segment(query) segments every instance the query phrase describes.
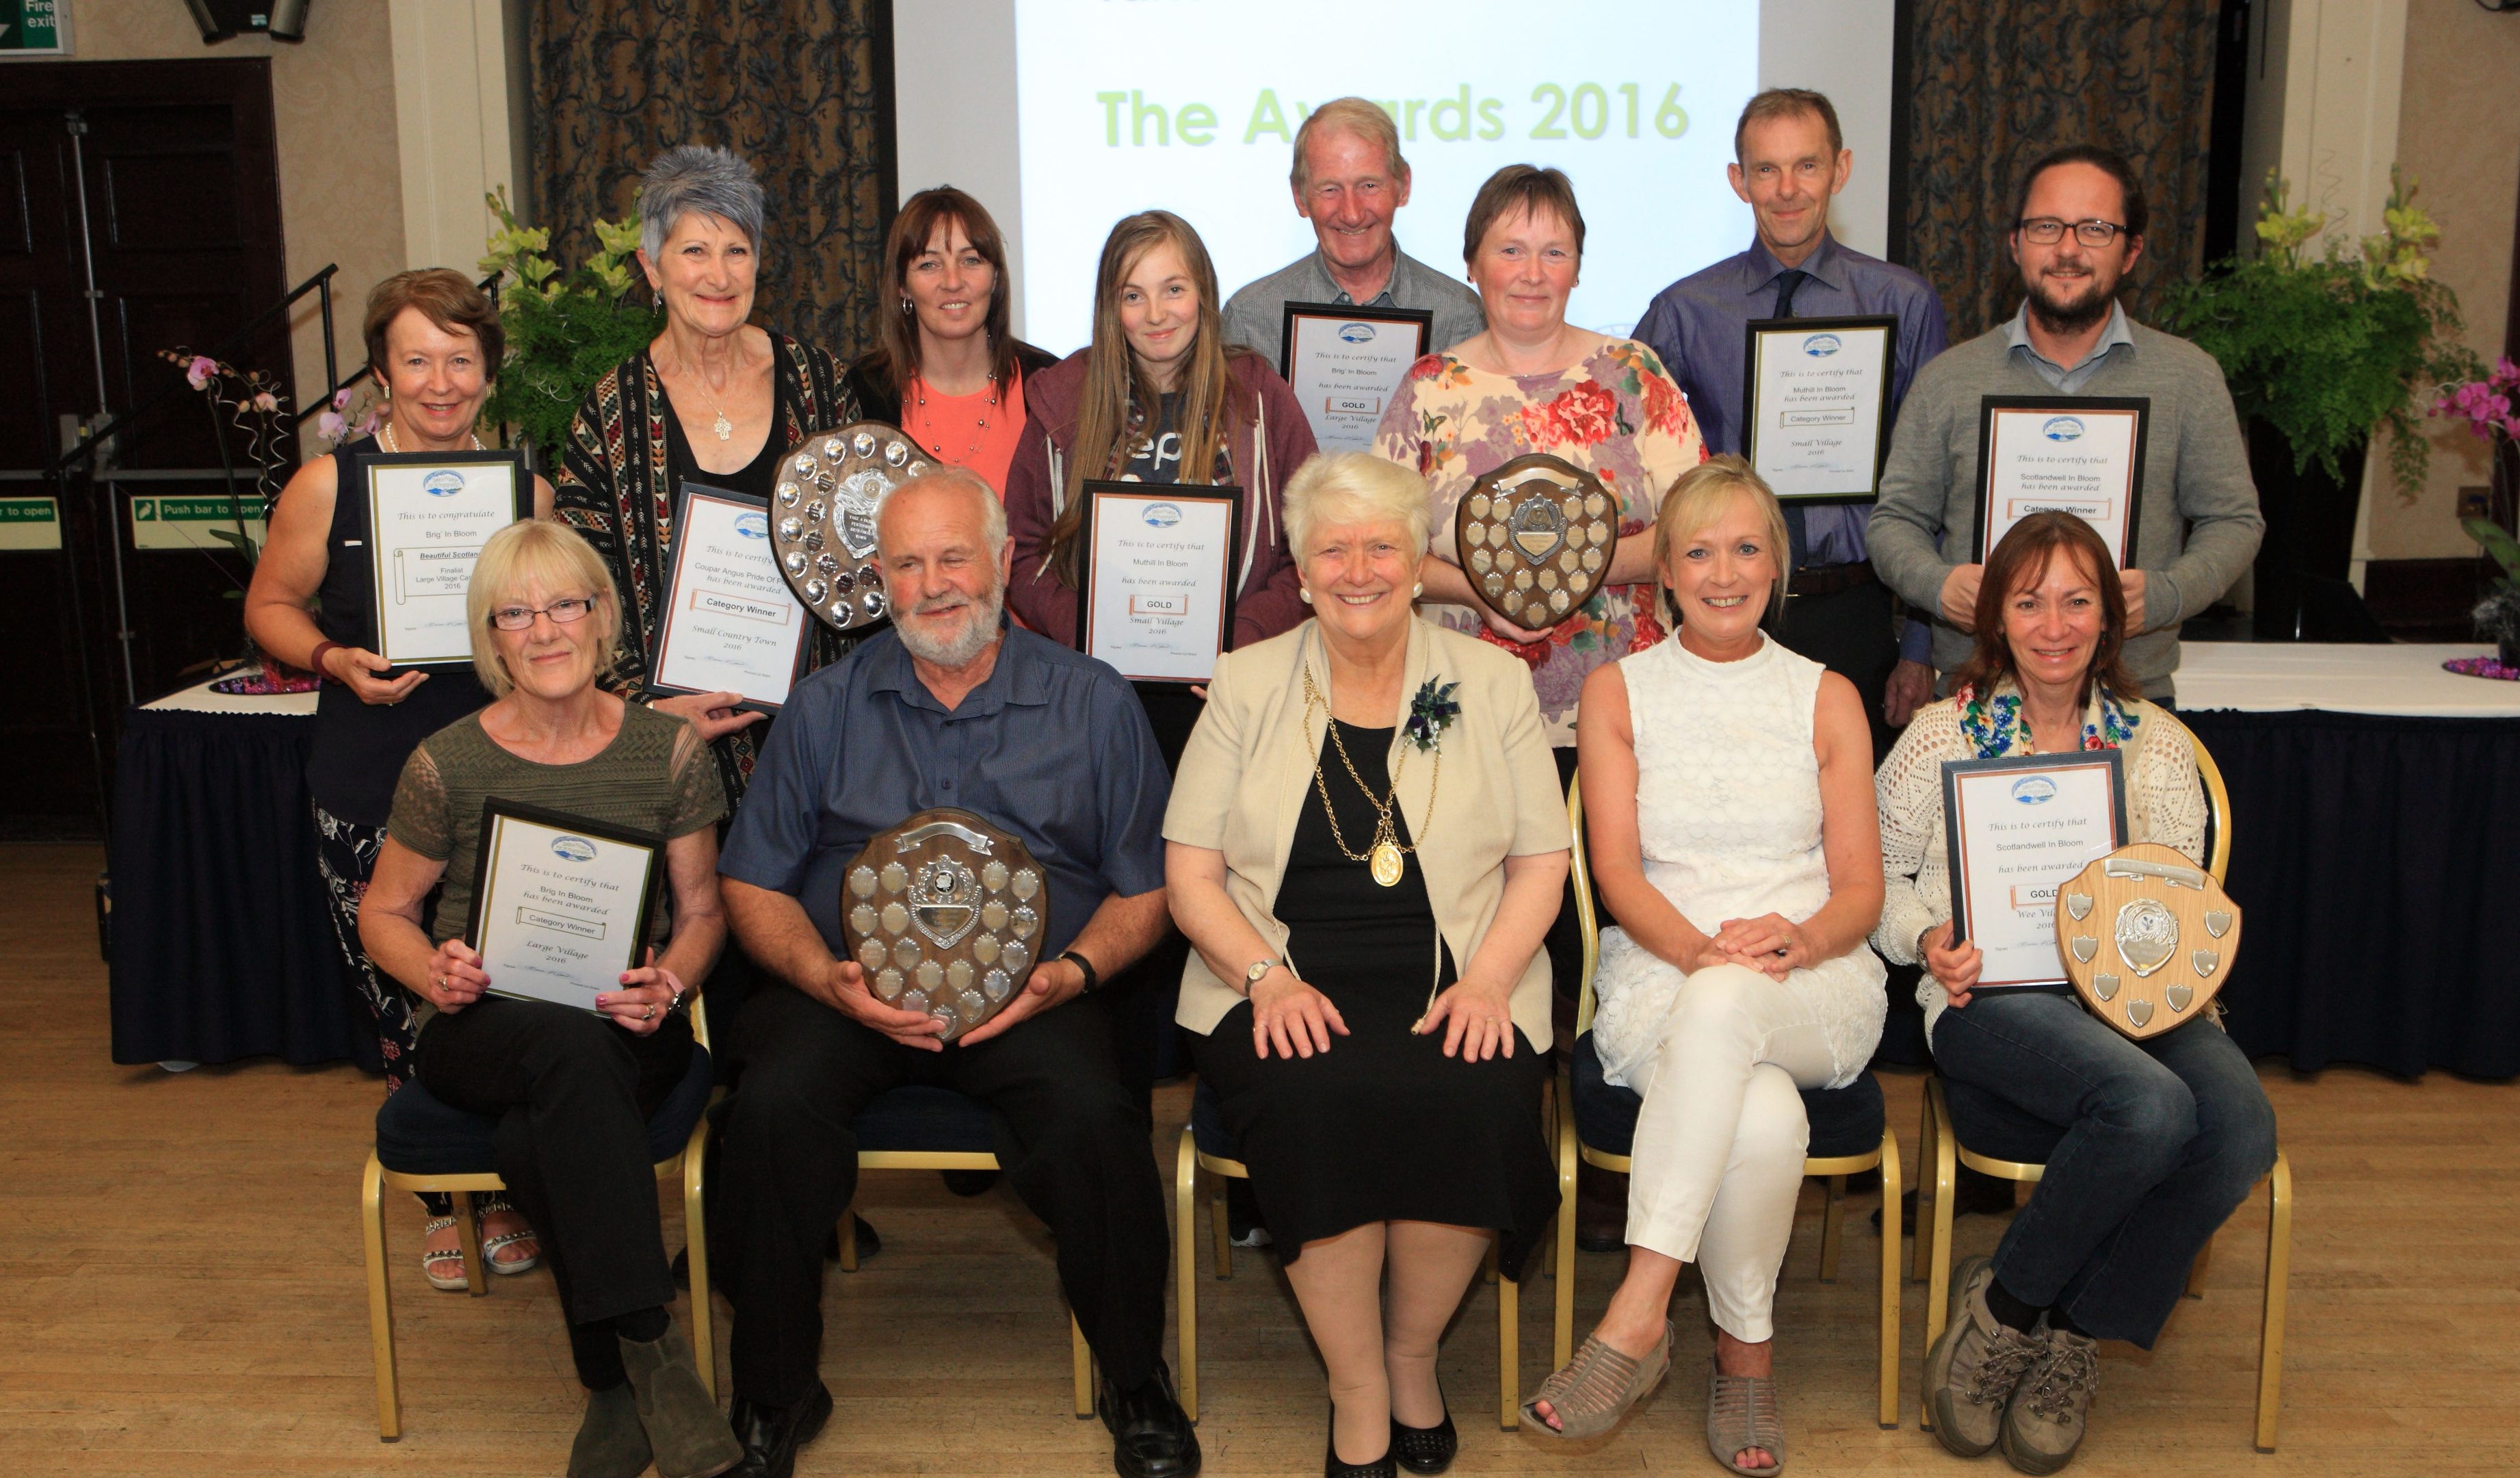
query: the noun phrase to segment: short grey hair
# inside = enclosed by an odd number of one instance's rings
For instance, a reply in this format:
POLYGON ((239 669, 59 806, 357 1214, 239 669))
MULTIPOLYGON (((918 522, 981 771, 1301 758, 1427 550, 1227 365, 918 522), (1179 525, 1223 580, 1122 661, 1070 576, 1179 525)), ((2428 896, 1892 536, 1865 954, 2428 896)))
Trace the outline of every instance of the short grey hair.
POLYGON ((1309 190, 1310 174, 1306 147, 1318 134, 1345 133, 1383 150, 1389 174, 1394 180, 1407 180, 1412 172, 1401 152, 1398 129, 1390 115, 1378 104, 1352 96, 1335 99, 1315 109, 1299 127, 1294 140, 1290 183, 1298 196, 1309 190))
POLYGON ((925 464, 925 470, 897 484, 882 495, 878 504, 878 531, 883 508, 897 495, 915 486, 925 485, 950 485, 971 493, 982 508, 984 543, 989 559, 997 561, 1011 537, 1005 506, 994 487, 977 473, 956 464, 932 461, 925 464))
POLYGON ((721 218, 742 232, 757 257, 761 253, 766 197, 748 162, 727 149, 686 144, 667 150, 653 161, 643 177, 638 206, 642 231, 641 244, 651 263, 657 261, 665 241, 685 214, 695 211, 721 218))
POLYGON ((1285 485, 1282 494, 1282 516, 1292 552, 1299 564, 1310 555, 1310 536, 1317 527, 1332 523, 1398 522, 1407 527, 1413 558, 1424 555, 1431 524, 1428 490, 1424 482, 1407 467, 1368 452, 1318 453, 1303 463, 1285 485))

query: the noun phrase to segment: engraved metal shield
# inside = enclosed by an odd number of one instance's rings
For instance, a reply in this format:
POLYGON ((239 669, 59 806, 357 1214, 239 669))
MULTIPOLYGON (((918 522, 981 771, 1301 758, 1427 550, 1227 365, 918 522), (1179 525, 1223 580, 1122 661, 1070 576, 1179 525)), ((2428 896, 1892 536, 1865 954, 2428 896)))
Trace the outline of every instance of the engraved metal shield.
POLYGON ((2230 975, 2241 927, 2240 914, 2212 875, 2167 846, 2138 842, 2092 861, 2059 891, 2057 920, 2064 970, 2089 1010, 2124 1035, 2138 1039, 2161 1034, 2208 1012, 2211 1000, 2230 975), (2196 943, 2209 937, 2213 947, 2198 947, 2196 943))
POLYGON ((1594 476, 1553 455, 1539 453, 1517 458, 1478 481, 1455 511, 1455 533, 1458 561, 1480 599, 1508 621, 1530 629, 1549 628, 1571 617, 1603 583, 1619 538, 1620 504, 1594 476))
POLYGON ((951 1041, 997 1014, 1021 987, 1037 956, 1048 914, 1047 875, 1019 840, 974 813, 955 808, 924 810, 872 839, 843 872, 840 904, 843 938, 850 955, 865 971, 869 990, 885 1004, 929 1015, 943 1024, 942 1040, 951 1041))
POLYGON ((914 442, 896 429, 877 422, 859 422, 810 436, 787 451, 778 466, 773 508, 773 550, 784 577, 801 602, 826 624, 843 630, 872 625, 888 616, 888 603, 876 544, 877 514, 882 497, 896 485, 927 470, 928 464, 914 442))

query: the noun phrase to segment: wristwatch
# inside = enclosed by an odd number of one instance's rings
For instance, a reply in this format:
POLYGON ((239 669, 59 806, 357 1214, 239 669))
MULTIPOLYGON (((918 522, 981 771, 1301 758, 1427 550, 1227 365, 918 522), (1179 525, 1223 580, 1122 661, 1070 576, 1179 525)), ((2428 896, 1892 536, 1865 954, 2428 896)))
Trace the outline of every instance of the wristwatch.
POLYGON ((1251 964, 1245 971, 1245 988, 1243 993, 1247 998, 1259 982, 1274 970, 1280 967, 1283 961, 1272 958, 1264 958, 1251 964))
POLYGON ((1079 952, 1069 949, 1056 958, 1074 964, 1084 978, 1080 994, 1090 994, 1095 993, 1101 985, 1099 974, 1092 962, 1079 952))

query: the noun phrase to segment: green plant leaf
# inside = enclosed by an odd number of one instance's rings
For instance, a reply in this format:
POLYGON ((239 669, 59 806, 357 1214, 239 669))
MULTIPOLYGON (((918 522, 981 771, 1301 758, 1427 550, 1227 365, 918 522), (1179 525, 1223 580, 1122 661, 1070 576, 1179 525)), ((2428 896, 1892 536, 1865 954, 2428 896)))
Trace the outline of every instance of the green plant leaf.
POLYGON ((2501 567, 2506 582, 2520 586, 2520 540, 2498 526, 2485 519, 2469 518, 2462 521, 2462 529, 2501 567))

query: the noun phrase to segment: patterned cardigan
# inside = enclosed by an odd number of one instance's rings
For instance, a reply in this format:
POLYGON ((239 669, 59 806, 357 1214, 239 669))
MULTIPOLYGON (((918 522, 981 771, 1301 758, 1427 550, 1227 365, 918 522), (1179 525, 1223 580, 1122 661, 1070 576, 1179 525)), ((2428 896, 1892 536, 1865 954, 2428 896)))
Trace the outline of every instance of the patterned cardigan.
MULTIPOLYGON (((644 351, 610 370, 593 387, 572 425, 555 488, 556 516, 581 533, 607 562, 622 597, 623 618, 613 680, 626 695, 641 690, 664 593, 673 506, 665 417, 673 413, 650 354, 644 351)), ((826 350, 773 332, 773 388, 781 419, 775 434, 782 448, 860 417, 859 407, 841 386, 841 364, 826 350)), ((730 801, 741 800, 768 725, 756 724, 717 741, 714 750, 730 801)), ((855 642, 819 624, 807 664, 814 670, 837 659, 855 642)))

